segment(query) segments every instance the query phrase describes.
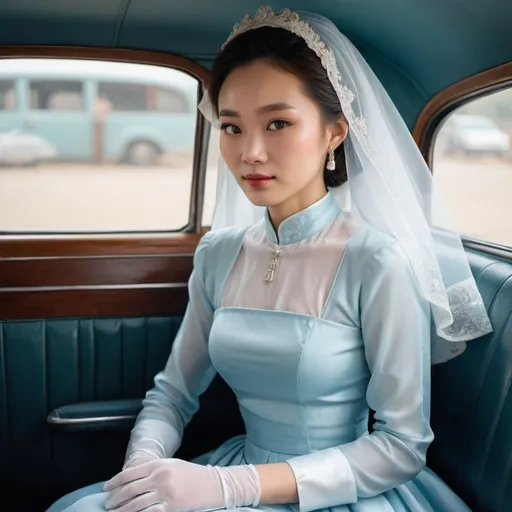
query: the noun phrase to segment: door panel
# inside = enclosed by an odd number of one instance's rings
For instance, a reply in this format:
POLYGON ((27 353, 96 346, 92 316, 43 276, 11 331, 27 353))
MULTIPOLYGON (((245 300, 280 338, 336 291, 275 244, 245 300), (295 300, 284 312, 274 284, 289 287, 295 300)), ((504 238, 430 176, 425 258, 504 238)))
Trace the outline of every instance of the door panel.
POLYGON ((5 420, 2 424, 1 477, 3 482, 41 488, 78 484, 106 476, 119 468, 128 432, 89 432, 85 429, 69 432, 47 423, 46 418, 54 408, 70 404, 143 397, 145 392, 151 385, 153 375, 164 366, 173 340, 181 321, 180 316, 169 317, 93 319, 5 322, 1 324, 0 339, 2 365, 0 369, 0 390, 2 415, 5 420))

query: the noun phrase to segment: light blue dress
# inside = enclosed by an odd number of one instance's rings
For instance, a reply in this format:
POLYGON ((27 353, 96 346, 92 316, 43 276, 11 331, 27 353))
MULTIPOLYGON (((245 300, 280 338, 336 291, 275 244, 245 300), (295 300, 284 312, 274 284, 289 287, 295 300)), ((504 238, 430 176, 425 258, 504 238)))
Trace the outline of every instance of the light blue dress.
MULTIPOLYGON (((358 224, 342 211, 330 192, 318 202, 284 221, 276 235, 268 218, 247 229, 231 229, 207 234, 197 248, 193 273, 189 285, 190 303, 166 367, 155 379, 155 386, 146 396, 143 409, 133 430, 128 452, 157 441, 171 457, 179 445, 184 427, 198 408, 198 398, 218 371, 236 393, 247 434, 230 439, 203 461, 215 465, 257 464, 287 461, 296 475, 300 504, 258 507, 269 512, 328 510, 338 512, 469 512, 469 508, 425 465, 426 451, 434 436, 429 425, 430 361, 430 316, 428 304, 421 298, 409 264, 396 241, 364 224, 358 224), (273 282, 264 281, 275 250, 280 250, 273 282), (374 431, 370 434, 367 429, 369 407, 375 411, 374 431)), ((63 497, 47 512, 104 512, 105 495, 97 484, 63 497)))

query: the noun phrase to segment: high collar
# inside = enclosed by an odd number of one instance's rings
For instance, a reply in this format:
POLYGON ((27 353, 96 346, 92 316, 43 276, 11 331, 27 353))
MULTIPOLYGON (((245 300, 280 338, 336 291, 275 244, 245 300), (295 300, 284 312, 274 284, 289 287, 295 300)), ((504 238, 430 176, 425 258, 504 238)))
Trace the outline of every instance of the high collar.
POLYGON ((274 244, 285 245, 292 244, 308 238, 319 232, 332 223, 341 211, 340 207, 336 199, 331 192, 327 192, 321 199, 303 210, 296 213, 282 221, 276 233, 270 219, 268 209, 265 214, 265 230, 268 237, 274 244))

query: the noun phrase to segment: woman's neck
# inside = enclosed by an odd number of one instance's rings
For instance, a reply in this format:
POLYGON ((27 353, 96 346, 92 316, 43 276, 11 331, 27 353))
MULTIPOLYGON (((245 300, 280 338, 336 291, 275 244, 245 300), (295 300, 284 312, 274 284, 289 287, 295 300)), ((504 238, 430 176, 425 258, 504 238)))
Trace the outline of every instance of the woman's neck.
POLYGON ((277 235, 279 226, 288 218, 316 203, 324 197, 327 193, 326 187, 322 187, 321 189, 315 190, 310 190, 308 194, 298 194, 279 204, 268 208, 270 220, 277 235))

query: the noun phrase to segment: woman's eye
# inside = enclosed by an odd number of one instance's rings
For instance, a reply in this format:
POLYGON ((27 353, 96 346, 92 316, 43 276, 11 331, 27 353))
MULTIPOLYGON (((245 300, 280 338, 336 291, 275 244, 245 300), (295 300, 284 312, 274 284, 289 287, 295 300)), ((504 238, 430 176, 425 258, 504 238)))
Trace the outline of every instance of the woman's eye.
POLYGON ((280 130, 288 126, 290 126, 291 123, 288 122, 283 120, 275 120, 270 123, 268 129, 273 131, 280 130))
POLYGON ((220 128, 222 132, 223 131, 229 135, 234 135, 240 133, 240 132, 239 128, 234 125, 230 124, 222 124, 220 128))

